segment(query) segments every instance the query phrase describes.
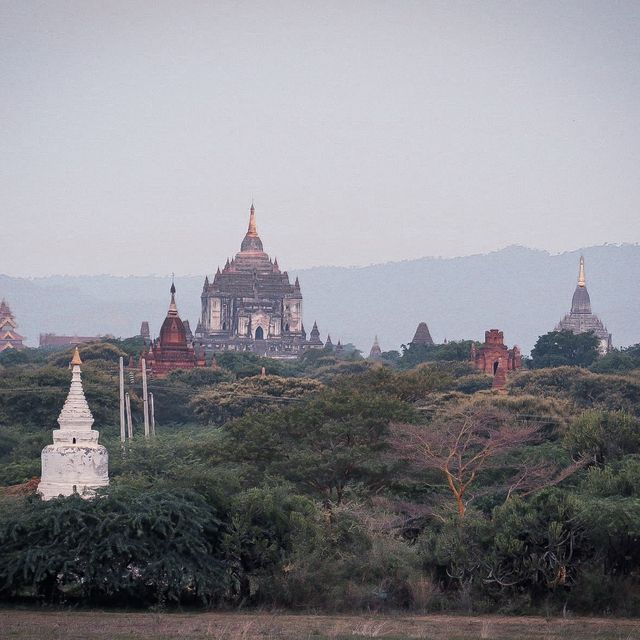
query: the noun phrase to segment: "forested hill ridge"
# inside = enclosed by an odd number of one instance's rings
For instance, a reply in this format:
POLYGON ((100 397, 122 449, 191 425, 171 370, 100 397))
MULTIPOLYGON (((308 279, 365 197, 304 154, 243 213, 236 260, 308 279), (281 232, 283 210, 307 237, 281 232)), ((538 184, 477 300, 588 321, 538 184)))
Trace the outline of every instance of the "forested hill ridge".
MULTIPOLYGON (((411 339, 419 321, 426 321, 436 342, 465 338, 482 339, 485 329, 502 328, 508 345, 517 344, 527 353, 540 335, 550 331, 568 310, 576 282, 580 253, 585 256, 588 288, 594 312, 599 315, 613 335, 615 347, 640 343, 640 245, 605 245, 554 255, 544 251, 513 246, 492 253, 447 259, 426 258, 354 268, 320 267, 289 272, 300 278, 304 299, 304 313, 307 332, 317 319, 323 340, 329 331, 334 341, 351 342, 367 353, 377 333, 383 350, 396 349, 411 339)), ((149 320, 153 334, 157 333, 168 304, 169 278, 160 276, 54 276, 30 279, 0 275, 0 296, 8 300, 29 346, 37 346, 39 333, 52 332, 61 334, 130 336, 138 332, 142 320, 149 320)), ((179 313, 195 328, 199 315, 203 275, 176 277, 179 313)), ((209 271, 213 273, 219 260, 214 254, 209 271)))

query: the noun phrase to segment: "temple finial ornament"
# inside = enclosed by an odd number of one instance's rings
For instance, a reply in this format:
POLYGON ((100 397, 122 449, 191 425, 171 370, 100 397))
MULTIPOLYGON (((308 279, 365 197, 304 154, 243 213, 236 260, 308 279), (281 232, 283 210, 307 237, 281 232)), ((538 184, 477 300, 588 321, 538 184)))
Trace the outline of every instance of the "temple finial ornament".
POLYGON ((255 208, 253 202, 250 209, 250 217, 248 229, 247 235, 251 236, 257 236, 257 230, 255 214, 255 208))
POLYGON ((170 302, 168 315, 173 316, 177 316, 178 312, 176 303, 175 298, 176 289, 173 280, 173 275, 172 278, 172 284, 170 290, 171 296, 171 300, 170 302))
POLYGON ((580 258, 579 274, 578 283, 579 288, 580 287, 585 287, 586 285, 585 271, 584 262, 584 258, 582 255, 580 258))
POLYGON ((74 366, 78 366, 82 365, 82 361, 79 352, 78 348, 76 345, 74 352, 73 357, 71 361, 71 365, 74 366))

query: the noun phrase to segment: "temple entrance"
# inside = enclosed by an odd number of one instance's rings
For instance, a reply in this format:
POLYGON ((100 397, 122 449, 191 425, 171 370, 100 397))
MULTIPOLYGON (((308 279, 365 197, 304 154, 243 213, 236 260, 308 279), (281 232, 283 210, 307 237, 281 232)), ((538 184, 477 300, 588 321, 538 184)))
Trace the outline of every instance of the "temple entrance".
POLYGON ((263 340, 264 338, 264 332, 262 328, 263 327, 258 327, 255 332, 255 339, 258 340, 263 340))
POLYGON ((493 374, 495 375, 497 371, 499 365, 499 361, 495 361, 493 365, 493 374))

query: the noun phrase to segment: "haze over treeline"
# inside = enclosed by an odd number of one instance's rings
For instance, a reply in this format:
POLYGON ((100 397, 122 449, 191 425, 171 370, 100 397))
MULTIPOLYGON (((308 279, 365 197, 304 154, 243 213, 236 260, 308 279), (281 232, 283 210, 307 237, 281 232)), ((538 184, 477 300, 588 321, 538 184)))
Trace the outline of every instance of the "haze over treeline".
MULTIPOLYGON (((556 255, 516 246, 488 254, 447 259, 429 258, 357 268, 325 267, 290 271, 291 277, 299 276, 304 298, 304 320, 307 333, 317 319, 323 341, 329 331, 334 341, 352 342, 367 354, 376 333, 384 350, 396 349, 410 341, 419 321, 427 321, 435 341, 483 338, 485 329, 500 328, 505 332, 505 341, 529 351, 539 335, 551 330, 569 309, 577 278, 579 251, 556 255)), ((148 320, 155 336, 167 311, 171 276, 52 276, 44 278, 24 279, 1 275, 0 294, 8 299, 29 345, 36 347, 39 333, 90 335, 108 333, 124 337, 137 334, 142 320, 148 320)), ((587 282, 593 309, 612 332, 615 347, 640 343, 640 245, 590 247, 583 250, 586 260, 587 282)), ((200 295, 205 275, 176 276, 178 308, 194 330, 200 313, 200 295)), ((218 265, 212 264, 209 276, 218 265)))

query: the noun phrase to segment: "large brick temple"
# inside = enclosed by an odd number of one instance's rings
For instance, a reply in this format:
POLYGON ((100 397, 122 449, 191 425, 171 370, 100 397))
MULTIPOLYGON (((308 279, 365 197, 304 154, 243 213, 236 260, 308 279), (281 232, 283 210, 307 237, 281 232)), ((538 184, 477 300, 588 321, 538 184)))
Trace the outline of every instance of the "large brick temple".
POLYGON ((262 241, 257 231, 255 207, 251 204, 248 230, 235 257, 227 261, 223 269, 218 268, 211 282, 206 276, 201 297, 201 317, 195 332, 196 339, 205 345, 208 351, 218 352, 227 350, 250 351, 263 355, 279 358, 296 357, 305 350, 314 347, 307 339, 303 324, 302 304, 303 300, 298 278, 291 285, 287 271, 281 271, 277 259, 272 260, 264 250, 262 241))

